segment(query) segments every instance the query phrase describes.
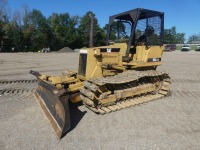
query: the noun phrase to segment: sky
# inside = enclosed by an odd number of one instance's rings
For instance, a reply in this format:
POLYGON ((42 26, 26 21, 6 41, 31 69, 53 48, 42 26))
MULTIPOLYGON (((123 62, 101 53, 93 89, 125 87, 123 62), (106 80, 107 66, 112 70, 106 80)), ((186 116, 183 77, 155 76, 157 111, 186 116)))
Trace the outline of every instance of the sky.
POLYGON ((77 15, 81 16, 85 15, 87 11, 93 11, 96 16, 98 20, 99 26, 104 27, 108 22, 109 16, 110 16, 126 11, 137 8, 142 8, 160 11, 165 13, 165 29, 168 29, 176 25, 177 32, 186 33, 186 41, 190 35, 200 33, 200 0, 8 0, 8 3, 13 13, 15 9, 16 10, 20 10, 23 4, 27 4, 31 10, 36 9, 40 10, 44 16, 49 17, 53 12, 58 13, 68 13, 72 16, 77 15))

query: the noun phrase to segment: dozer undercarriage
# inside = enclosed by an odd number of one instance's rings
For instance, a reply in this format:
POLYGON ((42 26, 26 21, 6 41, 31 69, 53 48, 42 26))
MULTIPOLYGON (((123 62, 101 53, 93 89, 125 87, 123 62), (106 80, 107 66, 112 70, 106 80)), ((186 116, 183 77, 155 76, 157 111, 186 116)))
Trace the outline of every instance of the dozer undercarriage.
POLYGON ((84 104, 93 111, 97 113, 102 114, 108 113, 128 107, 160 98, 169 94, 170 86, 169 88, 170 82, 170 78, 166 73, 153 70, 149 71, 135 71, 131 70, 119 74, 115 76, 111 77, 92 79, 90 79, 84 83, 84 88, 80 89, 81 94, 81 98, 84 104))
POLYGON ((71 127, 71 123, 69 107, 69 101, 75 103, 80 101, 91 110, 98 114, 104 114, 150 101, 169 95, 170 91, 170 78, 167 73, 158 71, 156 70, 157 66, 161 65, 161 58, 164 49, 163 44, 164 18, 164 13, 145 9, 139 8, 119 14, 110 17, 108 28, 107 46, 91 48, 81 49, 79 56, 79 65, 78 72, 68 71, 68 73, 60 76, 54 76, 42 75, 38 72, 32 70, 29 72, 38 78, 38 86, 35 92, 35 96, 45 113, 60 139, 71 127))

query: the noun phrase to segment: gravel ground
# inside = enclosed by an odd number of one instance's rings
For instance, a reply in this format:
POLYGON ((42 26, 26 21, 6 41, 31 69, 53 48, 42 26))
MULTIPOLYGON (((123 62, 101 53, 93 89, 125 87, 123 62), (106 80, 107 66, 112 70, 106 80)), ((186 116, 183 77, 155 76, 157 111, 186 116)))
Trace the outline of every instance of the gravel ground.
POLYGON ((77 70, 78 64, 78 53, 36 53, 0 54, 0 90, 11 89, 18 89, 14 93, 10 93, 0 96, 0 150, 9 149, 53 149, 57 150, 66 149, 129 149, 144 150, 167 149, 186 150, 191 149, 196 150, 200 148, 200 71, 199 67, 200 61, 200 53, 192 51, 188 52, 183 52, 178 51, 174 52, 165 52, 163 56, 163 65, 157 69, 168 72, 172 79, 172 96, 137 106, 118 111, 107 115, 97 115, 83 106, 73 107, 73 116, 72 120, 73 126, 72 130, 62 139, 58 140, 54 132, 35 99, 32 93, 37 83, 32 81, 35 78, 28 73, 30 69, 39 71, 46 74, 52 74, 57 75, 63 72, 67 69, 77 70), (20 79, 19 83, 13 82, 20 79), (4 80, 12 82, 4 83, 4 80), (22 80, 31 80, 26 82, 22 80))

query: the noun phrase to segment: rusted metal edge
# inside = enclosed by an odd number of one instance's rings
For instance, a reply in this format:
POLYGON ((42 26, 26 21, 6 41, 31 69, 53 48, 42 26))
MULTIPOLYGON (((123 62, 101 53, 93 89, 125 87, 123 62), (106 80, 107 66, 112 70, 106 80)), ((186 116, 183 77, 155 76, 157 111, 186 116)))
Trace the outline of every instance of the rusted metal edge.
POLYGON ((62 129, 60 127, 57 123, 57 122, 53 116, 51 114, 48 108, 45 103, 44 103, 42 99, 37 92, 36 90, 34 93, 34 97, 35 96, 37 100, 40 105, 40 106, 42 109, 44 113, 48 119, 47 120, 49 121, 53 128, 56 134, 59 139, 61 138, 63 133, 62 134, 62 129))

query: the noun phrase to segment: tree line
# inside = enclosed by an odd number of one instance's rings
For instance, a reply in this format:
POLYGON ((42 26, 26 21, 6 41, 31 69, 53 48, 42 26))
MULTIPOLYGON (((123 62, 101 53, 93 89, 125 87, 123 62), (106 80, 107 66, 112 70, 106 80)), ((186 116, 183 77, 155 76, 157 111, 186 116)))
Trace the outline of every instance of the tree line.
POLYGON ((73 49, 78 48, 84 47, 88 47, 89 43, 89 33, 90 21, 89 14, 92 14, 94 17, 94 46, 106 45, 106 34, 104 30, 99 26, 98 21, 93 12, 88 11, 85 15, 81 17, 77 15, 73 16, 68 13, 52 13, 52 15, 47 18, 43 15, 41 11, 36 9, 30 10, 27 5, 23 5, 20 11, 16 10, 11 17, 9 13, 8 5, 6 0, 0 0, 0 45, 1 51, 37 51, 42 49, 48 47, 52 50, 58 50, 66 46, 67 46, 73 49))
MULTIPOLYGON (((10 10, 8 5, 7 0, 0 0, 0 51, 13 51, 17 52, 22 51, 36 51, 40 50, 45 47, 50 47, 51 51, 55 51, 67 46, 73 49, 78 48, 85 47, 89 47, 89 39, 90 19, 89 14, 92 14, 94 18, 94 46, 100 46, 106 44, 107 24, 102 29, 98 23, 98 20, 93 12, 89 11, 83 16, 77 16, 79 15, 72 16, 68 13, 52 13, 50 17, 45 17, 40 10, 35 9, 31 10, 29 8, 26 4, 22 5, 21 10, 15 10, 10 16, 10 10)), ((170 44, 180 43, 184 43, 185 39, 185 33, 176 33, 176 28, 175 26, 170 29, 165 29, 165 38, 164 43, 170 44)))

